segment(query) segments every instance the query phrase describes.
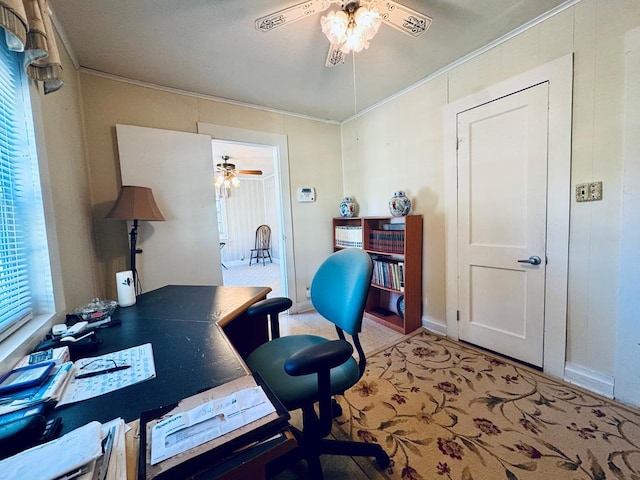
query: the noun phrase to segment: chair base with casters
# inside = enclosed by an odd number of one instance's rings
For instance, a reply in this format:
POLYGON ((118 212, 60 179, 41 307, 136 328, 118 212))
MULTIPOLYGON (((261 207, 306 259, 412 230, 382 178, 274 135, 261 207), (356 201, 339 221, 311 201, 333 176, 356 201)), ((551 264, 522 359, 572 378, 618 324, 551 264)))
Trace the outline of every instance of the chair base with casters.
POLYGON ((272 348, 259 348, 248 357, 247 364, 251 370, 269 376, 265 380, 288 410, 302 409, 303 430, 290 427, 298 443, 298 448, 290 453, 271 467, 274 473, 301 459, 306 460, 310 478, 317 480, 323 479, 320 458, 321 454, 374 457, 381 469, 387 468, 391 460, 379 444, 350 441, 341 441, 323 438, 331 433, 332 422, 337 413, 332 395, 343 392, 359 379, 359 365, 352 356, 353 348, 346 340, 330 341, 322 337, 311 335, 296 335, 283 337, 271 341, 272 348), (273 372, 280 369, 275 365, 285 365, 281 375, 273 372), (315 402, 319 398, 319 415, 315 409, 315 402))
MULTIPOLYGON (((342 394, 357 383, 364 373, 366 359, 358 337, 371 278, 371 260, 368 254, 359 249, 346 249, 332 255, 318 268, 311 285, 311 297, 313 305, 322 316, 335 324, 338 340, 332 340, 313 335, 293 335, 281 337, 275 336, 272 325, 272 340, 260 346, 245 359, 250 370, 258 372, 288 410, 302 409, 303 430, 292 428, 299 447, 272 466, 274 472, 283 468, 288 463, 300 459, 306 460, 311 478, 322 480, 323 476, 319 457, 323 454, 374 457, 381 468, 386 468, 390 462, 388 455, 379 444, 324 439, 330 434, 336 410, 334 395, 342 394), (346 340, 345 333, 351 336, 351 343, 346 340), (358 360, 353 357, 354 347, 357 352, 358 360)), ((256 313, 265 314, 266 310, 259 306, 256 313)), ((277 299, 270 299, 273 305, 277 305, 277 299)))

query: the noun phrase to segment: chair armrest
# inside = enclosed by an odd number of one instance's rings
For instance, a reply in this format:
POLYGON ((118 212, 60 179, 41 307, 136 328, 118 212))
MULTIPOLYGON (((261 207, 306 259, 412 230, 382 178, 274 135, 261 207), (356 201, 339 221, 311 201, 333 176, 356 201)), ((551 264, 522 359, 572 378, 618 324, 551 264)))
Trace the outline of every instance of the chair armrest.
POLYGON ((279 313, 288 309, 293 305, 291 299, 284 297, 276 297, 259 301, 251 305, 247 310, 247 314, 252 316, 255 315, 270 315, 274 313, 279 313))
POLYGON ((270 326, 271 338, 272 340, 280 337, 279 321, 278 314, 288 309, 293 305, 292 300, 286 297, 275 297, 273 298, 265 299, 252 304, 247 310, 247 315, 252 316, 258 316, 263 315, 268 316, 268 321, 270 326))
POLYGON ((353 348, 351 344, 344 340, 335 340, 311 346, 293 354, 285 361, 284 368, 289 375, 296 376, 317 373, 323 370, 328 370, 346 362, 353 352, 353 348))

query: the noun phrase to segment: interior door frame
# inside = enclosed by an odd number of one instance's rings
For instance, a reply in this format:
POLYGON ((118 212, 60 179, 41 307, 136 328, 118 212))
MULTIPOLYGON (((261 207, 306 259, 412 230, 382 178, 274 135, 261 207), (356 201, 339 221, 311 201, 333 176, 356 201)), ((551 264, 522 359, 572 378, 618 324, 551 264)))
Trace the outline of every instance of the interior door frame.
POLYGON ((567 319, 567 300, 571 183, 572 94, 573 79, 573 55, 569 54, 448 104, 444 110, 445 235, 446 255, 446 335, 458 340, 458 324, 459 296, 457 243, 458 239, 457 150, 457 114, 538 84, 548 82, 549 90, 547 217, 547 275, 545 289, 545 318, 543 356, 543 371, 563 379, 566 356, 567 319))
POLYGON ((640 199, 640 163, 637 156, 640 151, 640 139, 637 134, 640 123, 640 87, 637 82, 640 71, 640 27, 627 31, 624 48, 626 69, 624 103, 625 107, 624 132, 624 170, 622 176, 622 204, 618 277, 616 340, 614 367, 614 375, 615 381, 613 393, 616 399, 640 407, 640 380, 635 369, 628 367, 640 361, 640 353, 638 349, 638 337, 640 330, 637 320, 637 314, 640 304, 637 293, 637 286, 640 282, 640 252, 638 248, 640 241, 640 224, 637 213, 637 206, 640 199))
POLYGON ((280 247, 280 252, 284 252, 280 259, 281 277, 283 271, 282 296, 294 299, 295 287, 295 269, 293 247, 293 237, 289 163, 287 135, 285 135, 227 126, 197 122, 197 133, 210 135, 212 139, 229 141, 273 147, 278 181, 276 192, 277 213, 279 224, 280 236, 278 240, 280 247))

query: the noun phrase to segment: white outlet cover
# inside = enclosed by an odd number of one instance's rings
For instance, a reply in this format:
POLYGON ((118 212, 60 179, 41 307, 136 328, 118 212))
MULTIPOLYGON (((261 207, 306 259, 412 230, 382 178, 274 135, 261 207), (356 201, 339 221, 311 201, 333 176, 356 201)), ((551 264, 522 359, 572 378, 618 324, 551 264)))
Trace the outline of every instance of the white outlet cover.
POLYGON ((602 198, 602 181, 598 181, 600 182, 593 182, 589 184, 589 189, 588 194, 589 200, 601 200, 602 198))

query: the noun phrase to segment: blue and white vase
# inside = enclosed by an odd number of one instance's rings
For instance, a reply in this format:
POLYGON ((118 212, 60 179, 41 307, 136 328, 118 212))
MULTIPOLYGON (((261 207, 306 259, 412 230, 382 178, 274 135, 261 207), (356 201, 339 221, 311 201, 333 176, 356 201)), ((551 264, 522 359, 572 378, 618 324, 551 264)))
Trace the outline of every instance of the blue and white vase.
POLYGON ((408 215, 411 209, 411 203, 410 199, 406 196, 404 191, 396 191, 393 195, 389 202, 389 206, 390 212, 392 216, 404 216, 408 215))
POLYGON ((343 200, 339 206, 340 215, 343 217, 348 218, 352 217, 356 214, 357 210, 357 204, 351 199, 353 198, 348 196, 343 198, 343 200))

